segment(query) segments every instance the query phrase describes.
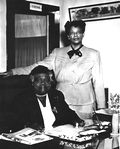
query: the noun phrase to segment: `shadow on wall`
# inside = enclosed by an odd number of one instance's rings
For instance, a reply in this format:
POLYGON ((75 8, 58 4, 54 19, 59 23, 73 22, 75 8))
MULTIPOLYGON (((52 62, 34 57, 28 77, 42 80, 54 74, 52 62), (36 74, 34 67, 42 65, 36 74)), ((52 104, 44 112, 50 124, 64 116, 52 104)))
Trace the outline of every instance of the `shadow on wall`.
POLYGON ((70 45, 70 41, 69 41, 65 32, 63 30, 61 33, 61 41, 63 44, 63 46, 69 46, 70 45))

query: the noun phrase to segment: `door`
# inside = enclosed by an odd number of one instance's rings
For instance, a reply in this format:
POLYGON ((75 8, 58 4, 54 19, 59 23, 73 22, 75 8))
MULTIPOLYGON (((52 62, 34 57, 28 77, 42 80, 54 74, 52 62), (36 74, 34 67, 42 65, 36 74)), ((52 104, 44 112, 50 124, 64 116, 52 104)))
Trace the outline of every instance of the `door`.
POLYGON ((35 3, 31 3, 41 7, 42 9, 41 11, 31 10, 30 9, 31 2, 28 2, 23 0, 19 1, 13 0, 7 0, 7 57, 7 70, 14 68, 27 66, 39 61, 45 58, 55 47, 59 47, 59 23, 55 24, 55 17, 53 12, 59 11, 59 7, 41 4, 35 3))

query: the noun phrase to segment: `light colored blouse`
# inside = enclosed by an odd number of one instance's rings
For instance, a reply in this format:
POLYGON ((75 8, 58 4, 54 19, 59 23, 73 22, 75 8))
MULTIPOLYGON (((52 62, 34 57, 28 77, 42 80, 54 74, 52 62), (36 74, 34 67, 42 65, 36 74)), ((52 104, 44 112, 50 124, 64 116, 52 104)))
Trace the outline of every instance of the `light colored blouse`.
POLYGON ((53 69, 54 71, 57 82, 57 89, 63 92, 66 102, 70 105, 84 105, 91 104, 95 101, 97 102, 98 106, 98 108, 104 108, 105 106, 105 96, 104 89, 103 76, 101 60, 99 51, 84 46, 80 49, 82 53, 82 57, 75 55, 70 59, 67 53, 67 52, 71 50, 70 46, 67 47, 59 48, 54 49, 52 53, 42 61, 40 61, 30 66, 13 69, 12 70, 14 75, 17 74, 29 74, 31 70, 35 67, 39 65, 43 65, 48 67, 49 69, 53 69))
POLYGON ((52 111, 50 103, 48 97, 48 95, 46 95, 46 107, 43 107, 43 106, 38 98, 38 102, 41 110, 44 122, 45 130, 48 130, 54 128, 52 126, 55 120, 55 117, 52 111))

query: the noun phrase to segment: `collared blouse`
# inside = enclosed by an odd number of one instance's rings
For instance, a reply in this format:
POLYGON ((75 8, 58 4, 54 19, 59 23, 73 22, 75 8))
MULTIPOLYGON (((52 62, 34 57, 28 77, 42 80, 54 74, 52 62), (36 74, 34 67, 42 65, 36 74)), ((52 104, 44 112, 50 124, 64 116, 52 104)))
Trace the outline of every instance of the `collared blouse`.
POLYGON ((98 108, 104 108, 105 106, 105 96, 104 89, 103 76, 101 60, 99 51, 84 46, 80 49, 82 53, 82 58, 77 55, 73 55, 70 59, 67 53, 67 52, 71 50, 71 46, 67 46, 69 47, 58 48, 54 49, 52 53, 44 59, 44 60, 29 66, 20 68, 12 69, 14 75, 17 74, 29 74, 31 70, 35 67, 39 65, 43 65, 48 67, 49 69, 53 69, 54 71, 57 82, 57 89, 63 92, 66 102, 70 105, 82 105, 91 104, 95 102, 96 101, 98 105, 98 108))

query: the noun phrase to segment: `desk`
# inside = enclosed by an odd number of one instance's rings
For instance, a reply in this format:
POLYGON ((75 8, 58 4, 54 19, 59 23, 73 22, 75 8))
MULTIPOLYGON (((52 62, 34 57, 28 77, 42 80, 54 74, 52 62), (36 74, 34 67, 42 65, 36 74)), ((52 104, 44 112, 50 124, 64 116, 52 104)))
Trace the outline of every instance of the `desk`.
POLYGON ((66 140, 58 139, 60 138, 55 138, 52 140, 40 143, 33 145, 27 145, 16 142, 7 141, 3 140, 0 140, 0 149, 119 149, 120 145, 120 135, 115 137, 111 137, 109 136, 111 135, 107 134, 102 136, 102 135, 87 142, 81 143, 71 142, 66 140))

